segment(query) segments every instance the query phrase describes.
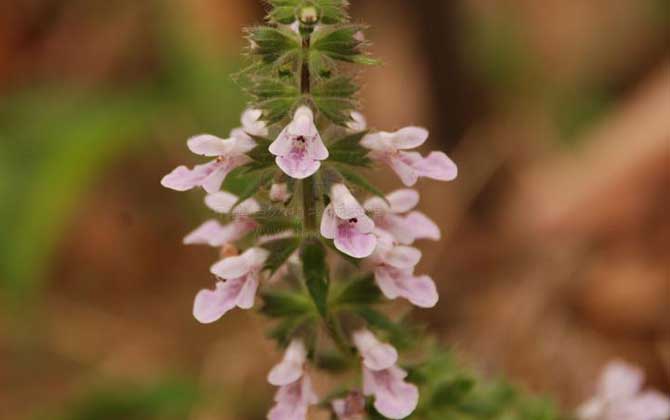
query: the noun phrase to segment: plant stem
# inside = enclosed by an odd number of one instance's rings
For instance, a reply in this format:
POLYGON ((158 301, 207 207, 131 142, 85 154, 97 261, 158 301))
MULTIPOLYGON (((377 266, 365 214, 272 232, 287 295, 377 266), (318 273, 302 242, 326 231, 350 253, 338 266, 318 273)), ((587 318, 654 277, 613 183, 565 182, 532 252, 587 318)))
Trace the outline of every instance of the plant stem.
MULTIPOLYGON (((315 181, 317 175, 314 175, 302 180, 302 193, 304 225, 307 236, 308 235, 316 234, 317 224, 317 220, 316 201, 319 199, 316 194, 315 181)), ((351 348, 347 341, 337 318, 329 311, 322 317, 324 324, 326 330, 336 346, 342 353, 348 356, 352 354, 351 348)), ((303 33, 302 38, 303 56, 300 68, 300 90, 303 95, 308 96, 311 90, 311 78, 308 60, 307 58, 310 46, 310 33, 303 33)))

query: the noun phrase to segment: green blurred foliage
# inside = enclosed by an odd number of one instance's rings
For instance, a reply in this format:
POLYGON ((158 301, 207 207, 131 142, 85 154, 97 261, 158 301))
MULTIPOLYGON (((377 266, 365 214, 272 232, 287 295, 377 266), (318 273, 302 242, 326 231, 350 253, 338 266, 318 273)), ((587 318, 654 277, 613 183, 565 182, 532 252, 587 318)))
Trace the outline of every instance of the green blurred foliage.
POLYGON ((87 392, 63 409, 60 414, 49 413, 36 416, 34 420, 171 420, 182 420, 188 417, 196 403, 202 399, 200 392, 195 384, 187 381, 167 380, 148 386, 141 386, 130 384, 105 385, 87 392))
MULTIPOLYGON (((223 136, 234 126, 244 105, 242 96, 228 75, 239 66, 238 50, 216 57, 199 47, 196 31, 177 18, 179 10, 166 8, 161 10, 152 35, 158 40, 160 69, 143 83, 112 90, 107 86, 88 91, 52 86, 40 86, 8 94, 0 105, 0 243, 0 290, 9 297, 8 301, 18 305, 39 290, 50 258, 78 202, 117 158, 130 153, 151 153, 162 124, 169 121, 172 135, 177 121, 185 114, 190 118, 184 122, 223 136)), ((170 142, 183 142, 183 137, 165 139, 170 142)), ((183 127, 186 134, 193 127, 183 127)))

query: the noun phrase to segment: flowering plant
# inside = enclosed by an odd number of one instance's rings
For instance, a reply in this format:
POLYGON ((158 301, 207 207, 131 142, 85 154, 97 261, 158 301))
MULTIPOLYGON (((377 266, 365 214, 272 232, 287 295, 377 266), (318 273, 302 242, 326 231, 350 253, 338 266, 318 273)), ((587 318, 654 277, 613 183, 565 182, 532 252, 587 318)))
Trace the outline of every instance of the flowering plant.
POLYGON ((450 354, 440 350, 405 320, 392 319, 378 308, 386 300, 401 299, 418 308, 433 308, 440 299, 432 277, 414 273, 423 253, 414 246, 418 240, 439 240, 442 232, 430 218, 416 209, 420 196, 412 188, 421 177, 445 182, 457 178, 457 167, 444 152, 434 151, 425 156, 414 150, 428 139, 428 130, 412 126, 391 132, 368 129, 364 116, 356 110, 356 85, 350 74, 354 66, 376 64, 366 52, 365 26, 349 23, 346 0, 269 0, 268 24, 248 29, 250 64, 238 77, 253 99, 241 118, 242 127, 232 130, 227 139, 204 134, 187 140, 190 151, 212 159, 190 169, 181 165, 161 180, 165 187, 180 191, 201 187, 208 193, 204 203, 226 221, 209 220, 185 237, 184 244, 201 244, 219 248, 221 259, 209 268, 215 279, 211 288, 196 294, 192 313, 200 323, 213 323, 234 308, 249 309, 255 306, 257 295, 263 300, 262 313, 277 321, 270 334, 285 351, 283 358, 268 374, 269 383, 279 388, 268 416, 269 420, 304 420, 311 407, 328 410, 338 419, 384 418, 471 419, 558 419, 551 406, 543 401, 524 397, 506 384, 484 385, 454 363, 450 354), (405 186, 385 195, 362 175, 364 171, 377 165, 388 166, 405 186), (311 378, 319 372, 350 373, 339 387, 326 393, 316 391, 311 378), (413 356, 401 357, 400 349, 413 356))

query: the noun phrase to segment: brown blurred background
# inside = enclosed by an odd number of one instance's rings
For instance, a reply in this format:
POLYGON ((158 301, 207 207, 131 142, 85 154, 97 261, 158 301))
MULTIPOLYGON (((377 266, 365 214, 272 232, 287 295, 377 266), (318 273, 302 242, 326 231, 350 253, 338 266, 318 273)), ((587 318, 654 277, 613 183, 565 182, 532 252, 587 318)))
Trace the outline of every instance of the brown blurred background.
MULTIPOLYGON (((385 64, 361 74, 363 109, 373 127, 390 130, 417 123, 431 128, 431 148, 445 149, 460 166, 460 178, 452 184, 420 182, 423 210, 446 228, 443 242, 425 247, 421 270, 434 276, 442 297, 437 309, 415 313, 468 363, 487 376, 506 375, 531 391, 550 395, 568 409, 590 394, 598 369, 610 358, 622 358, 645 367, 651 384, 668 392, 670 382, 670 0, 352 0, 354 20, 370 23, 374 54, 385 64)), ((0 419, 125 419, 123 406, 149 404, 191 420, 263 418, 273 390, 263 382, 267 368, 279 357, 263 333, 266 322, 255 312, 235 311, 213 326, 198 325, 190 314, 195 291, 212 283, 206 271, 216 251, 180 245, 181 237, 208 216, 198 193, 178 194, 159 187, 160 177, 180 162, 194 163, 184 146, 185 138, 200 131, 224 135, 235 125, 246 100, 228 76, 241 68, 242 27, 262 21, 263 6, 252 0, 3 0, 0 4, 0 388, 0 419)), ((385 177, 378 180, 386 189, 399 187, 385 177)))

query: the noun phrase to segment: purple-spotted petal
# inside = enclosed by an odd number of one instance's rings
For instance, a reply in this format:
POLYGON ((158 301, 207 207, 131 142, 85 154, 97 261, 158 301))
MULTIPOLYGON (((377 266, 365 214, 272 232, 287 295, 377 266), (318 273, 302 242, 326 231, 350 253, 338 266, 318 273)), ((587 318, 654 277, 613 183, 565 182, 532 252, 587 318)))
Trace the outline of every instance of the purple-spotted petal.
POLYGON ((374 250, 376 245, 376 236, 372 233, 362 233, 356 228, 356 223, 346 221, 338 223, 334 243, 337 249, 346 254, 355 258, 364 258, 370 256, 374 250))
POLYGON ((285 156, 279 156, 275 159, 276 163, 283 172, 292 178, 297 179, 304 179, 310 177, 319 170, 321 164, 320 161, 314 160, 306 155, 304 149, 291 152, 285 156))

